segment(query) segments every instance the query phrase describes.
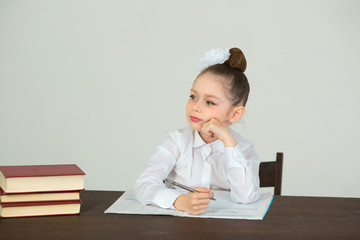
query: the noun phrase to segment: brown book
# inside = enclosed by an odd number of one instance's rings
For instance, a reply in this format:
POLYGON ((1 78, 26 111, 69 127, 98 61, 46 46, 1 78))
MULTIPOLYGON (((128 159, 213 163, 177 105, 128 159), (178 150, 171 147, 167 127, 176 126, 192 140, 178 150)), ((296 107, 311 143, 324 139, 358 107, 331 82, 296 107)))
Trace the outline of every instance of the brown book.
POLYGON ((68 164, 64 165, 37 165, 15 166, 0 166, 0 187, 2 188, 3 194, 16 193, 29 193, 52 192, 60 192, 79 191, 84 189, 84 177, 85 173, 75 164, 68 164))
POLYGON ((0 218, 26 217, 39 216, 65 215, 74 215, 80 213, 81 200, 72 200, 68 201, 60 201, 38 202, 14 203, 0 203, 0 218))
POLYGON ((0 203, 13 203, 34 202, 39 202, 58 201, 75 200, 79 200, 80 198, 80 191, 64 192, 59 192, 39 193, 35 193, 13 194, 5 194, 0 187, 0 203))

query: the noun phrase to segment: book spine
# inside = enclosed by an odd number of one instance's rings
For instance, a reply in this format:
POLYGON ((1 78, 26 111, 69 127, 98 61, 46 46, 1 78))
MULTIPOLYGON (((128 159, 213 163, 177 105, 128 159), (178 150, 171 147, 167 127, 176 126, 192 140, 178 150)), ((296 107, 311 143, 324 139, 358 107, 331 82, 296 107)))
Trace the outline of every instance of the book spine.
POLYGON ((52 205, 71 204, 81 204, 82 202, 80 199, 78 200, 72 200, 52 201, 48 201, 24 202, 18 202, 0 203, 1 206, 4 207, 12 207, 31 206, 35 206, 52 205))
POLYGON ((42 191, 26 192, 5 192, 0 186, 0 195, 5 195, 22 194, 30 194, 47 193, 58 193, 75 192, 80 192, 84 190, 85 190, 85 188, 72 190, 64 190, 48 191, 42 191))
POLYGON ((4 217, 0 215, 0 219, 3 218, 20 218, 35 217, 40 217, 55 216, 65 216, 76 215, 80 215, 80 212, 76 213, 72 213, 60 214, 53 214, 37 215, 30 215, 18 216, 4 217))
POLYGON ((35 177, 54 176, 58 176, 81 175, 85 175, 85 173, 75 164, 66 164, 64 165, 39 165, 5 166, 0 166, 0 171, 4 176, 5 178, 28 177, 35 177))

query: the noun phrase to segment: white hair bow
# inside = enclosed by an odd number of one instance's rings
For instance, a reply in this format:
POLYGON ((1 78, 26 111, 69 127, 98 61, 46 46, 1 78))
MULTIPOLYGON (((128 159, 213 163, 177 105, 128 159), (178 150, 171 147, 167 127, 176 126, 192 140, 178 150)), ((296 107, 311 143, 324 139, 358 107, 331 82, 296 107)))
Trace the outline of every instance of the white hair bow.
POLYGON ((204 54, 204 57, 200 59, 200 67, 199 65, 200 71, 202 71, 212 65, 218 64, 222 64, 227 60, 229 59, 230 53, 230 49, 228 48, 216 48, 218 49, 214 49, 210 50, 204 54))

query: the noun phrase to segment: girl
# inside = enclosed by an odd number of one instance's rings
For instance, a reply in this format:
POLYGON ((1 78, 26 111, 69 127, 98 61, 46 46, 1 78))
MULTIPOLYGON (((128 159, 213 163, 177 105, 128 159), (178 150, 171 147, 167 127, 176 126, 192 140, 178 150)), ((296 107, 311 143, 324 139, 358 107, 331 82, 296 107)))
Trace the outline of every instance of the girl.
POLYGON ((240 203, 250 203, 256 201, 259 196, 259 161, 252 143, 243 138, 229 127, 243 116, 250 88, 244 72, 246 68, 246 60, 241 50, 237 48, 230 49, 214 49, 208 52, 201 61, 202 70, 195 80, 190 91, 190 96, 186 108, 186 116, 189 126, 185 128, 170 132, 165 137, 162 143, 157 146, 156 150, 145 169, 139 177, 134 186, 134 192, 137 199, 144 204, 152 204, 164 208, 173 208, 193 214, 203 214, 209 206, 210 198, 215 196, 210 189, 231 190, 231 200, 240 203), (201 193, 187 193, 174 189, 167 188, 162 182, 166 178, 194 188, 201 193))

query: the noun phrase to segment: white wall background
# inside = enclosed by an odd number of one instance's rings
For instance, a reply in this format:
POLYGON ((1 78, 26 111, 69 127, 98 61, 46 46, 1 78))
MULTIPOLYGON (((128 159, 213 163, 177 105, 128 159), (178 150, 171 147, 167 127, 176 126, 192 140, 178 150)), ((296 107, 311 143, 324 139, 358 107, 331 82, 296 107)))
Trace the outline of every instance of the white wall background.
POLYGON ((247 75, 252 87, 245 117, 233 127, 255 143, 262 161, 274 160, 276 151, 284 151, 283 195, 298 195, 360 197, 360 130, 360 82, 360 2, 344 0, 332 1, 305 1, 271 0, 258 1, 220 0, 177 1, 119 0, 32 1, 0 0, 0 165, 77 163, 86 173, 86 189, 123 190, 130 188, 166 132, 186 126, 185 107, 191 85, 198 72, 198 61, 206 51, 213 48, 239 46, 248 58, 247 75))

